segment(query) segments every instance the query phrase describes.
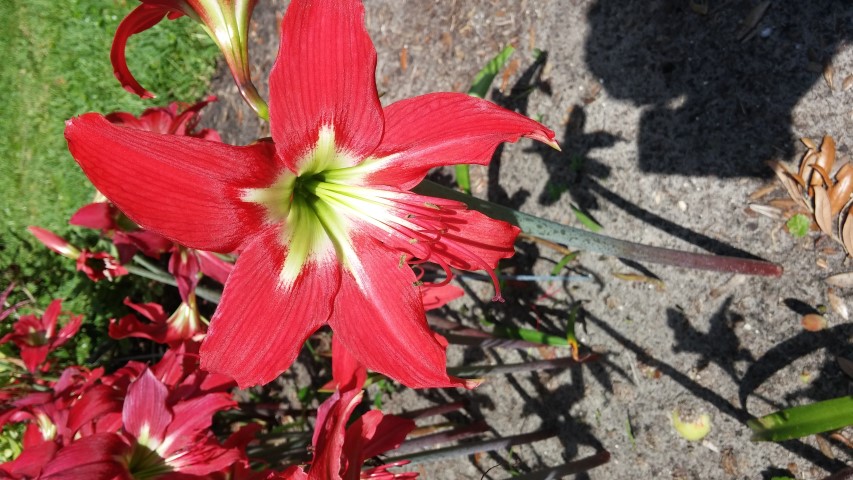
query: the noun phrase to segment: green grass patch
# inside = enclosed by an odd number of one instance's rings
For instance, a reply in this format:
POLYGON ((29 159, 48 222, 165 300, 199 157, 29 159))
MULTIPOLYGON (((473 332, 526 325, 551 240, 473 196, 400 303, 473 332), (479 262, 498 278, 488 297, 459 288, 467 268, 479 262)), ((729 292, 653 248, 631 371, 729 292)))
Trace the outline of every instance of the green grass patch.
POLYGON ((152 29, 131 38, 128 50, 129 66, 142 85, 158 95, 157 99, 143 101, 123 89, 113 75, 109 59, 109 51, 115 29, 122 18, 140 3, 132 0, 28 0, 0 2, 0 34, 4 40, 0 46, 0 89, 3 93, 3 114, 0 118, 0 191, 4 197, 0 209, 0 288, 13 279, 32 292, 43 309, 51 297, 65 297, 67 309, 85 313, 101 309, 92 303, 97 295, 106 295, 106 288, 82 285, 89 281, 75 272, 72 261, 56 257, 30 237, 25 228, 29 225, 38 225, 82 241, 81 233, 71 234, 66 221, 76 209, 89 201, 95 191, 68 153, 63 134, 64 122, 73 116, 92 111, 102 112, 127 111, 137 114, 147 107, 164 105, 173 100, 193 102, 206 94, 219 52, 198 24, 187 18, 162 22, 152 29))

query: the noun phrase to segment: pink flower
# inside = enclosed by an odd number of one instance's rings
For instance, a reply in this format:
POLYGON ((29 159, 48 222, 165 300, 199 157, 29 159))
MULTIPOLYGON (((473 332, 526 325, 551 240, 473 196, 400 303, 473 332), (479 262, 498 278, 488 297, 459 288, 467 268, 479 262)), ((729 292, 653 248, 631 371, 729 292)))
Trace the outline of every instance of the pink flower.
POLYGON ((13 332, 6 335, 0 339, 0 344, 12 341, 21 349, 21 357, 29 373, 35 373, 40 365, 44 364, 48 354, 61 346, 77 333, 81 325, 82 315, 70 315, 67 323, 57 331, 57 323, 61 310, 61 300, 53 300, 40 318, 34 315, 22 315, 13 326, 13 332))
POLYGON ((409 264, 435 262, 445 269, 492 270, 500 259, 511 256, 518 228, 469 210, 460 202, 418 195, 410 191, 432 167, 462 163, 488 164, 498 143, 528 137, 556 146, 553 132, 533 120, 468 95, 451 93, 428 94, 381 107, 374 80, 376 53, 364 27, 364 8, 358 1, 292 1, 283 21, 280 53, 271 74, 271 140, 239 147, 173 135, 162 135, 114 126, 96 113, 70 119, 65 129, 70 151, 94 185, 139 225, 191 248, 219 252, 241 252, 201 349, 202 367, 232 376, 242 387, 269 382, 291 365, 308 336, 327 323, 337 338, 361 364, 414 388, 459 386, 472 387, 477 384, 447 375, 444 346, 435 338, 426 323, 419 282, 409 264))

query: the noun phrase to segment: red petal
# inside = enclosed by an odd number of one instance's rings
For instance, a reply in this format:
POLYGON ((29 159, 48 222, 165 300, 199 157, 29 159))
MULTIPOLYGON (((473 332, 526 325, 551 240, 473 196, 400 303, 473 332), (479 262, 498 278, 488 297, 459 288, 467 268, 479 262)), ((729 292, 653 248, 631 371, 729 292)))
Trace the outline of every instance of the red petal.
POLYGON ((364 271, 360 286, 350 273, 342 275, 340 291, 335 299, 334 312, 329 321, 336 338, 367 368, 381 373, 412 388, 434 388, 477 385, 447 375, 445 350, 434 338, 427 324, 419 290, 414 285, 416 278, 408 266, 400 265, 398 256, 371 238, 362 236, 353 243, 364 271))
POLYGON ((420 287, 425 310, 437 309, 449 302, 464 295, 464 291, 459 287, 450 284, 438 285, 427 284, 420 287))
POLYGON ((343 391, 337 391, 318 408, 317 417, 312 443, 315 453, 309 472, 309 478, 313 480, 333 480, 341 478, 340 474, 342 465, 346 425, 353 411, 361 401, 363 393, 359 390, 343 391))
POLYGON ((508 223, 493 219, 479 212, 468 210, 456 211, 452 219, 444 218, 450 226, 439 242, 440 248, 434 249, 433 254, 441 258, 451 266, 463 270, 490 270, 496 268, 499 260, 513 256, 514 252, 513 245, 520 229, 508 223))
POLYGON ((213 416, 216 412, 232 408, 237 405, 229 392, 218 392, 180 402, 173 406, 174 418, 168 428, 166 440, 171 442, 167 450, 163 452, 164 456, 169 456, 178 450, 185 449, 191 449, 193 440, 199 436, 205 434, 205 430, 210 428, 213 416))
POLYGON ((60 450, 53 459, 43 468, 41 480, 73 480, 112 479, 132 480, 131 476, 122 462, 122 458, 130 454, 130 448, 118 434, 108 433, 98 433, 91 436, 85 437, 60 450))
POLYGON ((323 266, 308 262, 292 286, 286 289, 280 286, 279 277, 285 254, 278 228, 270 228, 246 248, 237 261, 235 269, 228 279, 220 304, 211 320, 208 332, 200 351, 202 368, 231 376, 241 388, 267 383, 277 377, 293 363, 306 339, 326 321, 331 311, 331 297, 338 288, 339 276, 337 263, 323 266))
POLYGON ((429 169, 439 166, 458 164, 488 164, 497 146, 503 142, 514 142, 523 136, 556 146, 554 133, 539 123, 487 101, 459 93, 435 93, 394 102, 385 109, 385 129, 381 144, 371 156, 382 159, 373 167, 377 170, 368 176, 367 183, 377 185, 393 185, 403 189, 412 188, 422 180, 429 169))
POLYGON ((199 250, 195 252, 197 253, 202 273, 222 284, 225 284, 229 275, 234 269, 234 264, 228 262, 209 252, 199 250))
POLYGON ((131 74, 127 66, 125 52, 127 42, 130 36, 149 29, 161 21, 169 11, 160 6, 142 4, 135 9, 122 20, 116 32, 111 49, 110 56, 116 78, 126 90, 143 98, 154 98, 153 94, 142 87, 131 74))
POLYGON ((118 213, 115 206, 107 202, 95 202, 84 206, 77 210, 69 220, 69 224, 105 231, 113 230, 117 228, 116 223, 116 217, 118 213))
POLYGON ((282 36, 279 54, 270 76, 270 97, 271 132, 283 161, 296 171, 295 162, 317 142, 319 129, 324 126, 334 126, 336 145, 359 159, 366 157, 379 144, 383 129, 383 117, 375 83, 376 53, 364 25, 364 9, 361 2, 353 0, 292 1, 283 20, 281 30, 282 36))
POLYGON ((97 114, 87 114, 68 121, 65 132, 71 153, 95 186, 138 225, 184 245, 200 249, 229 252, 235 250, 247 236, 261 228, 265 214, 262 207, 239 200, 244 189, 268 187, 277 176, 271 144, 263 141, 243 148, 187 137, 157 134, 113 125, 97 114))
POLYGON ((129 387, 122 411, 122 419, 125 431, 137 438, 144 435, 151 440, 146 446, 155 450, 162 442, 165 437, 167 427, 172 421, 173 417, 166 405, 168 391, 164 384, 157 379, 150 370, 146 369, 129 387))
POLYGON ((398 448, 408 434, 417 427, 413 420, 393 415, 385 415, 381 417, 379 424, 374 429, 373 433, 364 437, 366 441, 362 451, 363 458, 370 458, 394 449, 398 448))
POLYGON ((9 475, 9 477, 0 474, 0 478, 12 478, 16 479, 35 478, 40 478, 39 475, 47 462, 53 458, 59 447, 57 443, 53 441, 46 441, 32 447, 25 448, 15 460, 0 464, 0 473, 9 475))
POLYGON ((333 336, 332 343, 332 370, 333 380, 330 388, 336 387, 342 390, 361 390, 367 378, 367 372, 365 367, 359 363, 357 359, 349 352, 345 346, 338 341, 336 336, 333 336))
POLYGON ((68 243, 65 239, 46 229, 35 226, 30 226, 26 229, 37 238, 41 243, 54 252, 69 258, 75 259, 79 257, 80 253, 78 249, 68 243))
POLYGON ((132 314, 129 314, 117 320, 111 319, 108 329, 109 336, 114 339, 121 339, 131 337, 145 338, 161 344, 167 343, 168 326, 165 322, 165 319, 157 323, 143 323, 132 314))

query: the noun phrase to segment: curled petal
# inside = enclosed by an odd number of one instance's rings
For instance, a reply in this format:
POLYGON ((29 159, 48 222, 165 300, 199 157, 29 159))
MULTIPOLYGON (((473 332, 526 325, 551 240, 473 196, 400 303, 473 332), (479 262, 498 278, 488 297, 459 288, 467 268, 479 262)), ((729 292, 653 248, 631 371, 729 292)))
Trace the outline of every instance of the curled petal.
POLYGON ((558 149, 554 132, 533 120, 484 100, 460 93, 434 93, 395 102, 385 109, 385 132, 381 143, 372 155, 376 159, 364 166, 370 172, 365 183, 376 185, 392 185, 404 189, 412 188, 420 182, 431 168, 444 165, 465 164, 488 164, 497 146, 503 142, 514 142, 523 137, 535 139, 558 149))
POLYGON ((142 87, 129 71, 126 60, 126 47, 129 37, 152 27, 165 18, 168 9, 155 5, 141 4, 122 20, 116 32, 111 49, 110 56, 115 75, 124 89, 145 99, 154 98, 154 94, 142 87))

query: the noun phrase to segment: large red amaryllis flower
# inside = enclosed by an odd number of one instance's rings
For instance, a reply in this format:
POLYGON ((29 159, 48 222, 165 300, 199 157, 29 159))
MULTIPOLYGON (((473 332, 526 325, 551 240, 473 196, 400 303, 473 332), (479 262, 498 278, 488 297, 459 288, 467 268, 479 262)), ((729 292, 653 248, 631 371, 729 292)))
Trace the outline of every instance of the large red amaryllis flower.
POLYGON ((450 377, 445 371, 445 351, 427 326, 418 281, 408 264, 427 261, 449 268, 492 270, 500 259, 511 256, 518 228, 467 210, 463 203, 413 194, 408 190, 419 183, 431 167, 461 163, 487 164, 498 143, 529 137, 556 146, 553 132, 533 120, 468 95, 451 93, 428 94, 381 107, 375 84, 376 53, 364 26, 364 7, 355 0, 293 0, 283 20, 280 53, 270 76, 271 141, 240 147, 177 136, 155 134, 114 126, 96 113, 69 120, 66 130, 70 151, 95 186, 139 225, 194 249, 241 253, 201 348, 202 368, 230 375, 243 387, 268 382, 290 366, 307 337, 324 324, 330 325, 337 339, 364 365, 412 387, 473 386, 477 383, 450 377))

